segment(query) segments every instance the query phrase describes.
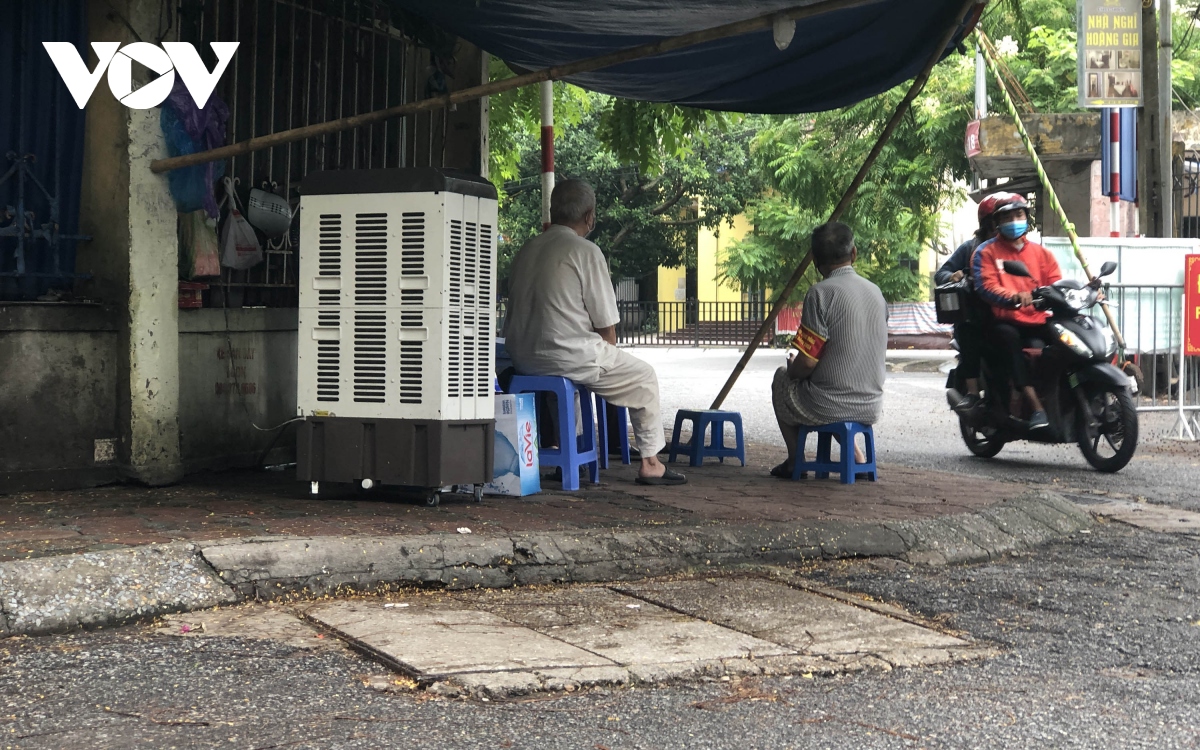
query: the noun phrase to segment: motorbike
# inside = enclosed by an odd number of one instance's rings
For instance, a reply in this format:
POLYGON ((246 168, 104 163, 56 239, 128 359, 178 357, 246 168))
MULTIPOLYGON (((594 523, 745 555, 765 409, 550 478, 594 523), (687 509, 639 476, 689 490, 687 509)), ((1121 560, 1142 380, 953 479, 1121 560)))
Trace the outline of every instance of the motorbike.
MULTIPOLYGON (((1137 448, 1138 418, 1133 398, 1134 379, 1112 363, 1117 347, 1114 336, 1105 321, 1087 314, 1096 304, 1106 304, 1101 298, 1101 277, 1111 275, 1118 267, 1112 262, 1104 263, 1099 276, 1087 284, 1065 279, 1032 291, 1034 308, 1051 312, 1047 325, 1047 336, 1058 335, 1039 349, 1024 350, 1030 364, 1031 382, 1045 408, 1050 427, 1031 431, 1027 421, 1011 413, 1012 389, 1006 379, 998 375, 1004 365, 995 358, 1005 356, 998 345, 986 346, 981 369, 981 402, 967 414, 958 414, 962 439, 973 455, 993 459, 1009 441, 1024 440, 1047 443, 1076 443, 1089 465, 1102 472, 1117 472, 1127 465, 1137 448)), ((957 402, 966 384, 956 368, 949 372, 947 398, 953 404, 957 402)), ((1018 261, 1004 261, 1004 271, 1015 276, 1031 277, 1026 265, 1018 261)))

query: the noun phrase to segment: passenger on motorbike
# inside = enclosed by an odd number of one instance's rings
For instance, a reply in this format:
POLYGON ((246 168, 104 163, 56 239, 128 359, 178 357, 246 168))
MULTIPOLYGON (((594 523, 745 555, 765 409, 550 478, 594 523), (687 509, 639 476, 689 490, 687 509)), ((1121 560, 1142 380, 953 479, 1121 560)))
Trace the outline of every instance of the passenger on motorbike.
MULTIPOLYGON (((965 380, 967 391, 966 395, 950 397, 956 401, 951 405, 957 413, 968 413, 980 403, 979 374, 980 376, 986 309, 969 309, 967 319, 954 325, 953 333, 959 352, 959 368, 965 380)), ((977 213, 979 225, 973 237, 963 242, 935 273, 935 283, 939 286, 967 279, 973 287, 971 276, 971 259, 977 246, 996 236, 996 228, 991 216, 998 202, 1019 196, 1007 192, 998 192, 981 199, 977 213)), ((987 307, 976 302, 975 308, 987 307)))
POLYGON ((1039 287, 1048 286, 1061 279, 1061 272, 1053 255, 1044 247, 1027 239, 1029 220, 1028 203, 1018 195, 998 202, 992 214, 999 236, 980 245, 973 255, 972 266, 977 292, 984 301, 990 304, 996 321, 992 329, 1008 353, 1008 374, 1014 386, 1012 411, 1016 417, 1019 413, 1018 393, 1023 394, 1032 412, 1029 419, 1029 430, 1045 430, 1049 424, 1043 405, 1031 384, 1029 365, 1023 350, 1027 348, 1041 349, 1045 341, 1057 338, 1044 330, 1048 313, 1033 307, 1032 292, 1039 287), (1015 276, 1004 271, 1003 263, 1010 260, 1022 261, 1029 272, 1029 277, 1015 276))

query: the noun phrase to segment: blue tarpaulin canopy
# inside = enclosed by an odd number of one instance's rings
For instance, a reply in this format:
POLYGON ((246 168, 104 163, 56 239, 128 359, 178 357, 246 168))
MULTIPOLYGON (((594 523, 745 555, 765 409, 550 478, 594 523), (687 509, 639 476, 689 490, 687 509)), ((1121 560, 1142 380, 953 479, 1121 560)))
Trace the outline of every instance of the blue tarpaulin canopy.
MULTIPOLYGON (((791 44, 781 51, 768 30, 722 39, 568 78, 582 87, 620 97, 737 112, 792 113, 826 110, 860 101, 916 76, 951 23, 960 26, 947 53, 968 33, 981 5, 965 19, 959 17, 963 0, 882 0, 874 4, 826 13, 798 21, 791 44)), ((519 69, 541 69, 811 3, 794 0, 456 0, 396 0, 400 6, 465 39, 519 69)))

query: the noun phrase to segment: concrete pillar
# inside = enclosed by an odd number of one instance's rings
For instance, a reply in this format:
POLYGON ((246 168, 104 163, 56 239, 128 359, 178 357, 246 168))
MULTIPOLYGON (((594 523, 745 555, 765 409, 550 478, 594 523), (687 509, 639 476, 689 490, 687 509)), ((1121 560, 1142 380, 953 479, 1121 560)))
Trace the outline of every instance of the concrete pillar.
MULTIPOLYGON (((1091 236, 1091 193, 1092 183, 1091 160, 1084 161, 1046 161, 1043 166, 1069 221, 1073 223, 1078 236, 1091 236)), ((1046 202, 1042 199, 1039 209, 1043 235, 1066 237, 1066 232, 1056 213, 1051 210, 1046 202)))
POLYGON ((133 477, 149 484, 163 484, 178 480, 183 475, 180 457, 179 412, 178 245, 175 209, 165 176, 150 173, 150 161, 168 156, 159 122, 159 109, 129 111, 129 288, 128 311, 129 318, 130 468, 133 477))
MULTIPOLYGON (((115 100, 102 79, 88 106, 80 228, 94 240, 79 247, 77 270, 92 275, 82 291, 114 311, 121 324, 117 403, 120 429, 117 459, 124 476, 150 484, 166 484, 180 479, 178 323, 178 247, 175 210, 165 175, 153 175, 149 170, 149 161, 167 156, 159 124, 160 110, 130 110, 115 100)), ((88 0, 88 21, 91 41, 136 41, 123 19, 137 27, 158 21, 157 3, 150 0, 88 0)), ((156 38, 154 28, 137 28, 143 38, 156 38)), ((135 87, 145 71, 134 65, 135 87)), ((94 53, 88 63, 90 69, 96 64, 94 53)))

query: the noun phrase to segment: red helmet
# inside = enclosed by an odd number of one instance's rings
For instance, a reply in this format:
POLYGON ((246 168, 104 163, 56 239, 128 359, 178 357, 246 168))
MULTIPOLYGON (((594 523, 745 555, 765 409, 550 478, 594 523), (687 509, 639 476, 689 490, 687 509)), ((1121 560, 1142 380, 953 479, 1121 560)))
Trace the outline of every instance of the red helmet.
POLYGON ((980 202, 978 208, 978 220, 981 226, 984 221, 992 216, 1000 205, 1005 204, 1014 199, 1021 200, 1019 195, 1009 192, 999 191, 983 198, 980 202))
POLYGON ((992 211, 992 216, 1017 210, 1024 210, 1028 215, 1029 209, 1029 204, 1024 197, 1016 194, 1009 193, 1003 198, 996 201, 992 211))

